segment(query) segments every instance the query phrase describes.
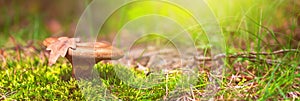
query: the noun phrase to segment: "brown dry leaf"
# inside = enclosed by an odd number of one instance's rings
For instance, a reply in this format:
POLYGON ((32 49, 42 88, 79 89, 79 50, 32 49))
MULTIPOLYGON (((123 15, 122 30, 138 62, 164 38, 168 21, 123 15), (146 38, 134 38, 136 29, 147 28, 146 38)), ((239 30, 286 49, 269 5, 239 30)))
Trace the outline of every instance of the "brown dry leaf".
POLYGON ((76 43, 80 41, 79 40, 78 38, 74 38, 60 37, 57 41, 53 42, 48 46, 46 50, 50 50, 49 60, 48 65, 50 65, 50 66, 55 63, 56 63, 56 62, 59 57, 59 56, 64 57, 65 57, 69 48, 75 49, 76 47, 76 43))

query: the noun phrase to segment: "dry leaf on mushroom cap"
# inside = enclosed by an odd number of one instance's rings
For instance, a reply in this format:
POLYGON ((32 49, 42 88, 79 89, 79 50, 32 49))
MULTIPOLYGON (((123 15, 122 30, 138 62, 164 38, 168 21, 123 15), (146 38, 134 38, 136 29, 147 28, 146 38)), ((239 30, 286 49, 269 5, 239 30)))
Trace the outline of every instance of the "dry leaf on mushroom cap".
POLYGON ((46 50, 50 50, 49 63, 47 64, 52 65, 55 63, 56 63, 57 59, 61 56, 61 57, 65 57, 67 53, 69 48, 75 49, 76 47, 76 43, 80 41, 78 38, 73 38, 62 37, 55 39, 56 38, 49 39, 44 41, 44 43, 47 47, 46 50))

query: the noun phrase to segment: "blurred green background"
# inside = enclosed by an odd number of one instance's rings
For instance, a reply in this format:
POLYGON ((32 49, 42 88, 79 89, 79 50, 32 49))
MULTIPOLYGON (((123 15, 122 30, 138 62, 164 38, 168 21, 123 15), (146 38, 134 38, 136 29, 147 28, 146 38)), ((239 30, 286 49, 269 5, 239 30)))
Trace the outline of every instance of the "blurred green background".
POLYGON ((28 0, 24 1, 20 0, 0 0, 0 14, 1 12, 0 21, 0 47, 12 47, 11 41, 9 41, 9 36, 13 36, 16 40, 18 42, 23 44, 30 40, 36 42, 40 42, 37 40, 41 40, 49 36, 58 36, 69 35, 73 34, 74 29, 79 18, 85 7, 89 1, 85 0, 45 0, 46 1, 40 0, 28 0))
MULTIPOLYGON (((300 14, 300 0, 203 0, 207 3, 219 22, 228 45, 237 48, 245 50, 256 47, 252 45, 263 45, 263 48, 267 47, 271 47, 276 49, 281 48, 296 48, 299 46, 300 34, 299 26, 300 14)), ((15 38, 18 43, 25 44, 30 40, 37 44, 43 39, 50 36, 73 36, 76 25, 83 11, 92 0, 54 0, 50 1, 32 0, 23 1, 17 0, 0 0, 0 47, 12 47, 12 43, 9 38, 10 36, 15 38)), ((116 16, 115 18, 111 18, 107 25, 111 28, 110 30, 117 30, 119 26, 115 26, 126 22, 119 23, 123 17, 133 18, 139 15, 134 12, 139 12, 133 7, 126 7, 127 11, 116 16)), ((150 10, 154 8, 148 8, 146 7, 142 10, 150 10)), ((166 11, 164 15, 169 15, 166 11)), ((182 19, 182 24, 184 24, 184 19, 182 19)), ((107 1, 110 2, 114 1, 107 1)), ((262 46, 255 46, 258 47, 262 46)))

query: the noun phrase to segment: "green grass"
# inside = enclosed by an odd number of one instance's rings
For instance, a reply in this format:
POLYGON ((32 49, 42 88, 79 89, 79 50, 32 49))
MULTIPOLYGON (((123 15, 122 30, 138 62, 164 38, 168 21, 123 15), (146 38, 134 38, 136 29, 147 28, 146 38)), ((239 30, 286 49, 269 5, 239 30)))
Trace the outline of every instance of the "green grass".
MULTIPOLYGON (((144 81, 148 76, 123 66, 98 63, 100 64, 95 65, 96 70, 99 72, 101 79, 92 81, 76 81, 71 76, 71 65, 64 59, 60 59, 58 63, 52 66, 47 66, 46 60, 40 59, 38 54, 28 57, 21 52, 22 61, 11 59, 16 57, 14 51, 7 51, 7 54, 13 54, 6 58, 5 67, 2 62, 0 74, 0 95, 6 97, 6 100, 27 100, 31 99, 40 100, 44 99, 53 100, 81 100, 104 99, 140 100, 150 99, 153 100, 161 99, 165 96, 167 91, 171 94, 177 90, 178 85, 183 78, 181 74, 173 74, 158 76, 156 76, 155 83, 144 81), (147 85, 148 84, 149 88, 143 88, 142 85, 147 85)), ((216 98, 222 96, 226 99, 253 99, 261 100, 274 99, 286 99, 293 100, 286 95, 290 92, 300 91, 299 84, 299 67, 300 55, 292 52, 282 56, 273 56, 274 60, 278 59, 282 62, 273 65, 269 65, 265 63, 255 63, 249 62, 249 64, 242 67, 247 70, 236 71, 234 65, 227 63, 225 77, 220 85, 220 89, 217 93, 216 98), (257 77, 249 81, 244 79, 239 81, 235 81, 230 83, 230 79, 225 79, 239 72, 239 74, 250 75, 248 71, 257 77), (246 84, 255 83, 255 88, 246 84), (241 88, 233 88, 236 86, 245 86, 241 88)), ((196 98, 201 98, 200 94, 206 91, 205 87, 210 83, 206 73, 199 73, 196 85, 192 88, 196 98)), ((242 58, 235 60, 235 63, 246 61, 248 60, 242 58)), ((190 92, 190 89, 181 89, 183 93, 190 92)), ((182 95, 178 95, 177 97, 184 96, 182 95)))
MULTIPOLYGON (((12 59, 7 59, 6 66, 2 66, 1 70, 0 83, 0 92, 1 96, 6 96, 6 100, 14 100, 12 99, 21 100, 35 99, 38 100, 44 99, 53 100, 67 100, 74 99, 72 100, 95 99, 121 99, 126 100, 157 99, 161 99, 165 94, 166 86, 168 86, 168 90, 174 89, 176 82, 180 77, 180 75, 169 75, 167 83, 165 78, 160 79, 157 84, 152 86, 148 88, 142 88, 130 85, 141 85, 141 82, 147 83, 142 80, 146 78, 145 74, 138 73, 133 70, 127 68, 122 66, 115 66, 107 64, 98 64, 94 67, 100 72, 101 81, 97 80, 94 82, 82 81, 78 81, 74 80, 71 76, 71 65, 67 63, 57 64, 53 66, 49 67, 45 61, 43 61, 37 57, 31 58, 27 58, 21 61, 19 61, 12 59), (130 80, 121 80, 119 75, 124 76, 130 80), (103 93, 104 91, 110 92, 112 93, 103 93), (78 84, 80 85, 78 88, 78 84), (81 89, 79 88, 84 87, 81 89)), ((61 62, 65 62, 62 59, 61 62)))

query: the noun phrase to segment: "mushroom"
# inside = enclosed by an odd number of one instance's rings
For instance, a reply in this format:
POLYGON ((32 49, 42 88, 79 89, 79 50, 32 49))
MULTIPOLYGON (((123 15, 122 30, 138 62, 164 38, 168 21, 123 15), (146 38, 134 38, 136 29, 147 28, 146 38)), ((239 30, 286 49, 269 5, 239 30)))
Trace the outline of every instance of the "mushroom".
MULTIPOLYGON (((97 63, 103 60, 115 60, 120 58, 124 55, 123 51, 113 46, 107 42, 79 42, 79 40, 74 42, 75 41, 63 41, 59 43, 60 39, 69 40, 75 38, 65 38, 67 37, 53 38, 52 37, 44 40, 43 44, 48 48, 50 45, 54 45, 54 46, 61 43, 65 44, 68 42, 72 42, 71 45, 67 47, 67 52, 66 50, 65 56, 72 65, 72 75, 75 79, 79 80, 84 79, 92 79, 97 77, 99 76, 95 75, 97 73, 93 73, 93 66, 97 63), (73 45, 72 43, 74 43, 76 47, 70 47, 73 45)), ((55 51, 59 51, 63 50, 60 48, 63 46, 56 46, 56 48, 52 50, 50 48, 51 52, 55 51)), ((54 62, 55 63, 56 59, 54 62)))

